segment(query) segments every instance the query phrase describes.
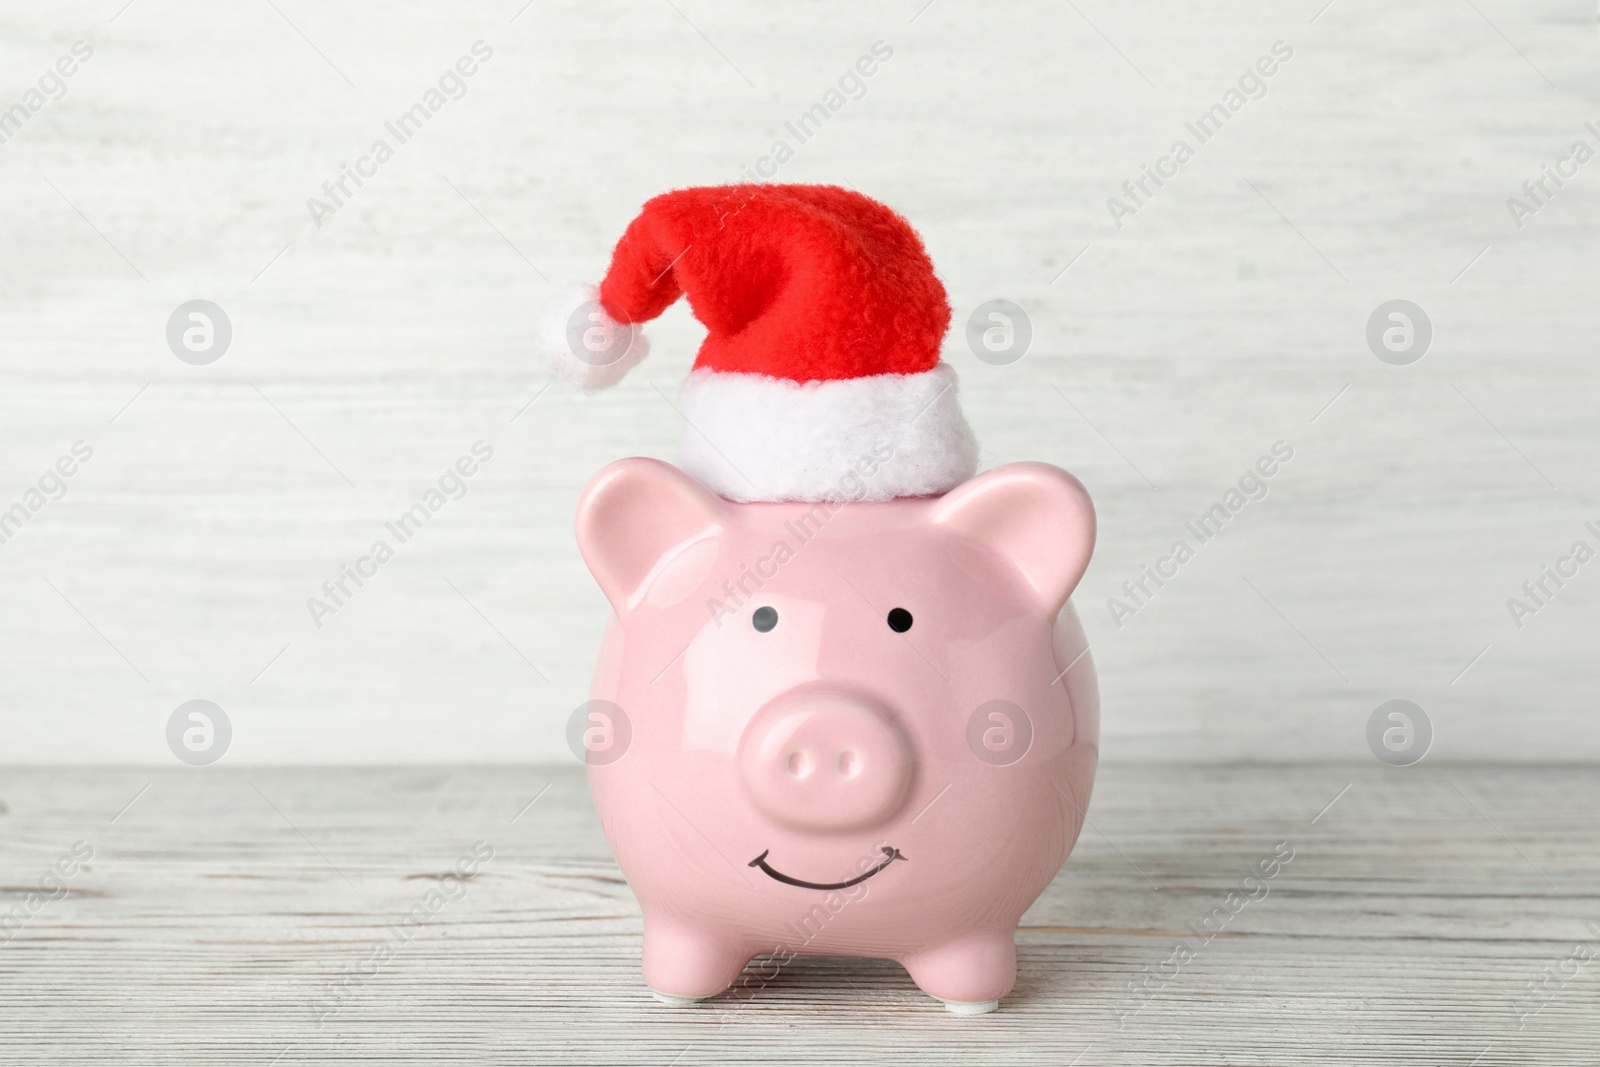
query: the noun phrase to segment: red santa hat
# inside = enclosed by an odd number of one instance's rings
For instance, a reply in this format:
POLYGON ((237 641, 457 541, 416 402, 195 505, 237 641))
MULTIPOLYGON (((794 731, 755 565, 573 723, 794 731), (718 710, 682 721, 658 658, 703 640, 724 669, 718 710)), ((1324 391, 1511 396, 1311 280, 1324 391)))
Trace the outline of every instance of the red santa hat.
POLYGON ((978 447, 957 403, 955 373, 939 356, 951 315, 946 295, 917 234, 900 215, 866 196, 834 186, 746 184, 677 190, 649 200, 620 239, 601 285, 571 287, 540 321, 539 349, 557 373, 587 391, 613 386, 649 352, 638 325, 655 318, 683 294, 707 333, 680 397, 686 425, 679 464, 721 496, 736 501, 878 500, 945 493, 973 475, 978 447))

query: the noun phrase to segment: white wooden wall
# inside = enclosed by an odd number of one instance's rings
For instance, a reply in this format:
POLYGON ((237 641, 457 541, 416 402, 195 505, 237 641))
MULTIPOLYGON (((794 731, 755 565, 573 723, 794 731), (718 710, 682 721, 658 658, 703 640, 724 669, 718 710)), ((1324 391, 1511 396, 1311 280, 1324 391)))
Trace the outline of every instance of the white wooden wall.
POLYGON ((548 380, 528 356, 531 321, 554 283, 595 278, 638 204, 669 187, 734 180, 878 40, 894 55, 777 177, 846 183, 900 208, 922 229, 957 311, 948 349, 989 465, 1026 458, 1063 464, 1087 482, 1101 511, 1101 547, 1078 595, 1101 674, 1107 756, 1207 760, 1365 758, 1368 714, 1393 696, 1416 700, 1434 722, 1434 759, 1600 759, 1600 561, 1587 565, 1518 630, 1505 602, 1600 521, 1596 354, 1600 159, 1587 164, 1518 228, 1505 202, 1580 139, 1600 148, 1595 8, 1579 2, 1314 0, 980 5, 952 0, 752 8, 726 0, 651 0, 609 8, 544 0, 373 5, 292 0, 63 0, 0 12, 0 109, 17 102, 81 38, 94 54, 0 151, 0 511, 81 439, 94 454, 0 551, 0 762, 170 762, 164 724, 181 701, 213 699, 233 721, 232 762, 567 759, 561 726, 582 698, 606 609, 572 545, 569 516, 586 477, 623 454, 673 455, 680 426, 668 396, 685 373, 700 331, 680 307, 653 328, 657 354, 613 393, 586 399, 548 380), (1295 457, 1138 615, 1115 627, 1107 602, 1280 439, 1295 457), (479 439, 494 459, 319 630, 305 603, 479 439), (1113 226, 1105 203, 1281 39, 1294 58, 1136 214, 1113 226), (466 87, 319 229, 305 204, 480 39, 494 50, 466 87), (1026 308, 1035 340, 1020 363, 990 367, 967 351, 962 328, 973 307, 996 297, 1026 308), (1381 364, 1363 340, 1369 313, 1394 297, 1416 301, 1435 324, 1431 350, 1410 367, 1381 364), (224 307, 235 335, 220 361, 192 367, 167 350, 167 316, 196 297, 224 307))

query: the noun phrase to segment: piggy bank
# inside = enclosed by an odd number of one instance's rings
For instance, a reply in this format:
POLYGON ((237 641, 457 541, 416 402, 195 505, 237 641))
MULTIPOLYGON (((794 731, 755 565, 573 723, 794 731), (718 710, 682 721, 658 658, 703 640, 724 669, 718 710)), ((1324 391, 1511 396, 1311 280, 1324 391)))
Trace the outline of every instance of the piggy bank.
POLYGON ((600 747, 589 750, 589 779, 604 833, 644 913, 643 979, 661 1000, 685 1004, 726 991, 755 956, 784 961, 805 954, 890 958, 903 965, 916 985, 956 1013, 993 1011, 1016 981, 1016 924, 1063 864, 1082 826, 1096 767, 1099 695, 1085 636, 1068 598, 1088 565, 1095 535, 1093 504, 1075 477, 1047 464, 1017 462, 974 477, 943 494, 872 502, 733 503, 667 463, 634 457, 606 466, 584 491, 577 515, 578 546, 615 612, 602 644, 587 713, 600 747))

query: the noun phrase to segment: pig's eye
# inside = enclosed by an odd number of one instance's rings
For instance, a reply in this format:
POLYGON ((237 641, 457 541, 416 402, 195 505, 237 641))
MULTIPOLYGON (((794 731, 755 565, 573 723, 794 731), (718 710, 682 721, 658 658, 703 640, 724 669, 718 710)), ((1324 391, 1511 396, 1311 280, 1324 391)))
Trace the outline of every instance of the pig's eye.
POLYGON ((755 629, 759 632, 769 632, 777 625, 778 615, 775 609, 769 606, 764 606, 759 608, 753 613, 752 622, 755 629))
POLYGON ((891 610, 887 616, 887 622, 892 631, 898 633, 904 633, 912 627, 913 617, 911 613, 905 609, 897 607, 891 610))

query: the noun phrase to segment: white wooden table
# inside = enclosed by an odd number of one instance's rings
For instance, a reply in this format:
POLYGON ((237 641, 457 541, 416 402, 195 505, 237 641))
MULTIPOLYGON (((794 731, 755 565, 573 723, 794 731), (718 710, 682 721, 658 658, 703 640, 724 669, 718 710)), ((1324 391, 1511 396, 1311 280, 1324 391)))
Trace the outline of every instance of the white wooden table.
POLYGON ((640 913, 602 841, 581 772, 571 767, 405 769, 9 770, 0 775, 0 914, 25 915, 0 937, 0 1063, 770 1063, 1313 1064, 1593 1064, 1600 1061, 1600 961, 1584 959, 1600 948, 1600 771, 1592 767, 1493 768, 1420 765, 1402 770, 1376 766, 1104 766, 1084 836, 1063 872, 1023 921, 1018 989, 994 1016, 948 1016, 891 962, 803 959, 743 991, 688 1010, 656 1005, 639 979, 640 913), (1294 857, 1207 941, 1194 932, 1283 841, 1294 857), (470 879, 440 878, 475 852, 488 857, 470 879), (32 898, 56 863, 71 873, 32 898), (1181 940, 1194 958, 1170 963, 1181 940))

